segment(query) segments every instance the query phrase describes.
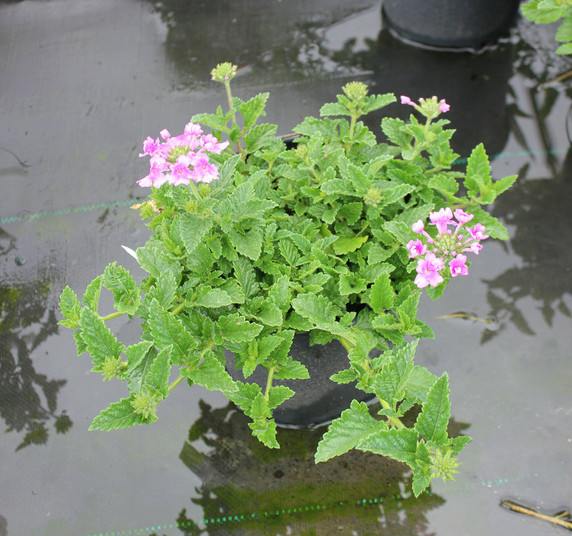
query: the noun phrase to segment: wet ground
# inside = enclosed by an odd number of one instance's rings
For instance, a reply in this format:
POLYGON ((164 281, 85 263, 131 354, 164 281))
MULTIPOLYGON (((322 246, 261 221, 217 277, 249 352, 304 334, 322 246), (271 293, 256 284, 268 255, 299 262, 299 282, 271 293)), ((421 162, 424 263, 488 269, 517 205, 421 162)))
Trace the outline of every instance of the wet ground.
MULTIPOLYGON (((479 55, 430 52, 400 43, 383 27, 379 1, 297 1, 263 0, 204 2, 124 0, 28 0, 0 3, 0 306, 0 536, 23 536, 317 534, 549 536, 562 528, 500 508, 501 499, 511 499, 550 514, 572 506, 572 210, 572 156, 567 132, 571 91, 569 80, 546 84, 572 67, 572 60, 554 55, 554 26, 535 27, 521 20, 511 39, 479 55), (449 118, 459 131, 456 148, 463 155, 484 140, 497 177, 519 172, 519 183, 491 209, 510 228, 511 242, 488 244, 471 267, 471 277, 453 283, 441 301, 423 300, 422 315, 436 332, 436 339, 420 343, 418 362, 438 374, 449 371, 455 428, 475 438, 461 455, 462 467, 455 484, 434 481, 430 492, 415 501, 410 494, 410 475, 403 465, 355 453, 315 467, 311 458, 318 433, 282 430, 283 451, 272 453, 253 442, 243 417, 218 396, 196 389, 177 389, 153 426, 108 433, 86 431, 95 414, 122 396, 122 387, 89 374, 89 362, 76 356, 71 331, 57 327, 59 294, 66 283, 79 291, 113 259, 140 275, 120 245, 141 246, 148 234, 129 205, 145 193, 134 182, 145 174, 145 163, 137 158, 141 141, 165 128, 177 133, 194 113, 212 110, 224 96, 208 77, 212 65, 226 59, 243 67, 234 87, 236 95, 245 98, 265 89, 271 91, 268 118, 286 133, 306 114, 316 113, 349 80, 360 79, 379 92, 446 97, 452 108, 449 118), (472 318, 440 318, 461 311, 472 318)), ((121 339, 135 337, 137 328, 118 318, 115 325, 121 339)))

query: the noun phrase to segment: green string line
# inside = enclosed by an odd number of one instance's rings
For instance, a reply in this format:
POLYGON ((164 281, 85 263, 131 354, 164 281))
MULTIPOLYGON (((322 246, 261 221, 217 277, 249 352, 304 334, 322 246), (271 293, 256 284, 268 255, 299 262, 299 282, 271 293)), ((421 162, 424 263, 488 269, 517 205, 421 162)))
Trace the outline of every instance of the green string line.
MULTIPOLYGON (((406 500, 413 499, 413 496, 404 497, 398 494, 385 497, 376 497, 345 501, 340 501, 329 506, 316 504, 305 506, 258 513, 235 515, 230 514, 225 516, 207 518, 201 523, 206 527, 231 523, 238 523, 246 521, 261 521, 286 515, 299 514, 307 512, 330 510, 337 507, 346 506, 364 507, 368 506, 383 505, 384 500, 406 500)), ((183 529, 193 527, 199 528, 199 524, 191 520, 178 523, 171 523, 136 529, 131 529, 94 533, 87 536, 116 536, 139 535, 143 536, 150 531, 164 530, 172 528, 183 529)), ((470 481, 463 487, 468 488, 481 487, 490 488, 530 478, 530 474, 510 479, 503 478, 475 483, 470 481)), ((423 493, 431 496, 433 493, 426 489, 423 493)))
MULTIPOLYGON (((57 216, 63 216, 71 214, 92 212, 93 211, 126 206, 143 201, 145 198, 133 198, 133 199, 88 205, 64 209, 60 209, 51 211, 44 211, 26 215, 5 217, 0 218, 0 225, 37 220, 48 217, 57 216)), ((529 151, 503 152, 490 157, 491 161, 503 158, 536 156, 550 154, 565 154, 569 149, 567 148, 558 149, 529 151)), ((466 164, 468 159, 466 158, 460 158, 453 163, 453 165, 466 164)))

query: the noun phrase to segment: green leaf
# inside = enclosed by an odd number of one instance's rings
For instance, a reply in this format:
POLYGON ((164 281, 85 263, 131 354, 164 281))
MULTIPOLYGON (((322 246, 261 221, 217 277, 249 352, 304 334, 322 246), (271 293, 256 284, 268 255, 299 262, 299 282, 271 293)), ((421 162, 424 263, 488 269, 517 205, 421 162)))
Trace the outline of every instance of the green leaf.
POLYGON ((142 416, 136 413, 131 403, 132 398, 124 398, 118 402, 112 403, 107 409, 102 411, 93 421, 89 427, 89 430, 112 430, 130 427, 136 424, 142 424, 146 423, 142 416))
POLYGON ((187 330, 180 320, 169 312, 162 309, 157 300, 152 300, 148 320, 149 327, 154 340, 155 344, 159 350, 163 350, 168 347, 172 346, 171 358, 173 363, 177 365, 189 362, 190 359, 192 363, 196 359, 192 355, 196 347, 196 343, 194 338, 187 330))
POLYGON ((334 251, 337 255, 344 255, 357 250, 368 240, 369 236, 367 235, 361 235, 363 236, 345 237, 340 237, 333 243, 333 247, 334 251))
POLYGON ((369 435, 355 447, 360 450, 372 452, 383 456, 387 456, 398 461, 404 462, 412 468, 415 467, 417 443, 418 435, 416 431, 408 428, 394 429, 383 430, 377 431, 369 435))
POLYGON ((268 406, 270 410, 274 409, 284 402, 290 398, 295 394, 293 390, 288 387, 283 385, 277 386, 272 386, 269 391, 269 397, 268 406))
POLYGON ((138 248, 136 252, 138 261, 141 267, 157 279, 162 273, 169 272, 174 276, 177 282, 180 281, 182 268, 180 264, 174 262, 169 256, 163 248, 154 244, 149 244, 142 247, 138 248))
POLYGON ((272 419, 257 419, 248 425, 252 430, 254 435, 268 448, 281 448, 276 439, 276 422, 272 419))
POLYGON ((158 393, 164 398, 166 398, 168 394, 168 389, 171 370, 171 361, 172 347, 167 347, 159 353, 153 361, 149 370, 143 377, 142 383, 144 384, 146 390, 158 393))
POLYGON ((248 298, 257 294, 259 287, 256 277, 256 274, 250 261, 244 257, 238 257, 233 264, 235 276, 244 293, 245 297, 248 298))
POLYGON ((94 366, 93 371, 99 371, 99 368, 107 358, 118 358, 123 349, 124 345, 119 343, 100 317, 89 308, 82 308, 81 315, 82 339, 85 343, 87 350, 91 356, 94 366))
POLYGON ((127 365, 126 376, 128 388, 132 394, 142 394, 147 388, 147 379, 150 374, 151 367, 157 355, 156 350, 152 349, 153 345, 152 341, 140 341, 140 342, 125 348, 124 352, 127 357, 127 365))
POLYGON ((359 445, 363 441, 374 432, 386 428, 385 423, 378 421, 369 414, 369 409, 365 403, 353 400, 349 408, 343 411, 340 417, 334 420, 318 445, 315 457, 316 462, 322 462, 345 453, 359 445))
POLYGON ((118 312, 133 315, 139 306, 141 298, 139 290, 136 283, 130 274, 128 270, 120 266, 116 266, 116 261, 106 266, 103 276, 103 283, 106 288, 114 293, 114 307, 118 312))
POLYGON ((415 497, 418 497, 430 484, 432 477, 430 462, 430 454, 426 444, 424 441, 419 441, 416 454, 416 467, 413 471, 412 489, 415 497))
POLYGON ((496 195, 497 196, 510 188, 514 183, 518 177, 518 175, 511 175, 513 176, 508 176, 496 181, 492 183, 492 186, 496 195))
POLYGON ((292 305, 295 311, 318 327, 332 325, 335 321, 337 310, 328 299, 322 296, 317 296, 313 294, 301 294, 292 300, 292 305))
POLYGON ((99 298, 103 282, 103 275, 100 275, 93 280, 87 287, 85 292, 83 296, 83 302, 84 306, 91 308, 94 312, 98 313, 98 306, 99 298))
POLYGON ((360 294, 365 291, 367 287, 365 279, 357 276, 357 274, 353 273, 344 273, 340 275, 339 280, 338 288, 341 296, 347 296, 353 294, 360 294))
POLYGON ((252 229, 243 233, 241 232, 232 231, 228 236, 234 248, 241 254, 254 261, 258 260, 260 256, 262 248, 262 233, 256 229, 252 229))
POLYGON ((267 325, 276 327, 281 325, 283 321, 283 316, 282 312, 279 307, 275 304, 271 302, 264 302, 260 310, 256 315, 263 323, 267 325))
POLYGON ((193 253, 198 246, 209 232, 213 225, 213 218, 204 218, 198 215, 192 214, 178 214, 177 219, 178 229, 180 237, 188 254, 193 253))
POLYGON ((396 403, 402 400, 405 395, 405 387, 414 367, 413 362, 418 340, 413 341, 413 342, 394 347, 390 352, 385 352, 386 360, 383 365, 381 372, 375 377, 372 385, 375 393, 381 399, 386 401, 395 408, 396 403))
POLYGON ((295 360, 289 356, 285 356, 287 357, 281 361, 275 373, 274 378, 282 380, 285 379, 309 379, 310 377, 309 372, 305 365, 295 360))
POLYGON ((357 380, 358 379, 358 375, 356 371, 350 368, 348 369, 342 370, 330 376, 330 380, 336 383, 341 384, 347 384, 357 380))
POLYGON ((206 289, 206 291, 197 297, 193 303, 193 305, 202 307, 211 308, 217 308, 226 306, 230 305, 234 302, 230 294, 219 288, 214 289, 206 289))
POLYGON ((255 96, 246 102, 239 104, 238 109, 244 120, 244 130, 246 131, 252 128, 260 117, 265 116, 265 107, 270 94, 266 91, 265 93, 261 93, 255 96))
POLYGON ((268 296, 269 300, 276 304, 282 311, 286 311, 290 308, 291 292, 289 286, 289 281, 288 276, 282 275, 277 278, 268 292, 268 296))
POLYGON ((203 361, 196 367, 181 368, 181 375, 192 380, 195 383, 203 386, 209 390, 219 390, 226 394, 235 392, 237 389, 233 380, 226 370, 224 366, 216 357, 212 351, 205 353, 203 361))
POLYGON ((59 324, 73 329, 79 327, 81 310, 81 305, 74 291, 67 285, 63 290, 60 299, 60 310, 65 320, 60 321, 59 324))
POLYGON ((319 113, 321 117, 332 116, 351 116, 351 112, 341 103, 337 102, 338 103, 325 103, 321 108, 319 113))
POLYGON ((363 209, 363 204, 360 202, 351 202, 343 205, 338 211, 338 215, 344 218, 346 223, 349 225, 353 225, 358 221, 361 216, 363 209))
POLYGON ((233 313, 219 318, 218 323, 223 338, 231 342, 239 343, 240 342, 248 342, 256 338, 262 330, 263 326, 258 324, 247 321, 243 316, 238 313, 233 313))
POLYGON ((385 272, 380 275, 370 289, 369 300, 368 302, 375 313, 382 314, 387 310, 389 310, 393 307, 395 299, 395 292, 391 284, 389 273, 385 272))
POLYGON ((415 366, 407 380, 406 387, 407 396, 413 397, 418 403, 425 403, 428 393, 435 382, 437 378, 434 374, 424 367, 419 366, 415 366))
POLYGON ((450 416, 450 410, 448 377, 445 372, 441 377, 436 380, 429 392, 425 403, 422 410, 417 419, 415 426, 415 430, 420 434, 431 444, 438 445, 442 445, 447 442, 447 427, 450 416))
POLYGON ((464 181, 464 185, 467 189, 467 193, 471 199, 475 199, 482 203, 488 203, 494 201, 494 192, 492 192, 492 187, 491 170, 488 157, 482 143, 474 148, 469 157, 467 165, 466 176, 464 181))

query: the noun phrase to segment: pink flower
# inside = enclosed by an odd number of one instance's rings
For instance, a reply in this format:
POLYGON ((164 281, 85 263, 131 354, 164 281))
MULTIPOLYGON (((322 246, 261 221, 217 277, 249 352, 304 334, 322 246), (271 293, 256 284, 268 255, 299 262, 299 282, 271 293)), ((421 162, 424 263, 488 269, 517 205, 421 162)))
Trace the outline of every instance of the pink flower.
POLYGON ((188 155, 180 155, 177 159, 176 163, 172 166, 171 171, 169 183, 177 186, 183 184, 189 184, 192 177, 192 172, 189 167, 191 164, 191 160, 188 155))
POLYGON ((419 234, 420 233, 424 230, 424 222, 421 220, 419 220, 412 225, 412 229, 414 232, 419 234))
POLYGON ((473 219, 474 215, 465 213, 462 209, 457 209, 454 211, 454 215, 457 220, 460 224, 464 224, 467 223, 473 219))
POLYGON ((400 98, 401 100, 401 104, 407 104, 412 106, 416 108, 418 107, 418 104, 417 104, 410 99, 409 97, 403 95, 402 94, 400 98))
POLYGON ((473 241, 469 246, 468 248, 463 249, 463 251, 469 251, 473 253, 478 255, 479 251, 484 247, 477 241, 473 241))
POLYGON ((204 150, 216 154, 220 154, 230 143, 227 141, 219 143, 216 137, 215 137, 210 134, 201 137, 201 144, 204 150))
POLYGON ((459 275, 468 275, 468 268, 466 262, 467 257, 462 254, 458 254, 455 258, 451 260, 448 264, 449 265, 452 277, 455 277, 459 275))
POLYGON ((450 109, 450 105, 446 103, 445 99, 441 99, 439 103, 439 111, 443 113, 446 112, 448 112, 450 109))
POLYGON ((141 157, 154 154, 160 146, 158 138, 154 140, 149 135, 143 143, 143 153, 139 153, 139 157, 141 157))
POLYGON ((429 285, 435 287, 440 284, 444 280, 439 271, 444 268, 444 263, 442 258, 436 257, 434 253, 428 252, 425 256, 425 258, 419 258, 416 270, 418 274, 413 282, 420 288, 424 288, 429 285))
POLYGON ((170 137, 171 136, 169 131, 166 129, 164 129, 160 131, 160 133, 161 137, 165 140, 168 140, 170 137))
POLYGON ((429 217, 432 223, 436 225, 439 233, 446 233, 448 229, 448 225, 450 224, 453 216, 451 209, 448 207, 442 208, 437 212, 430 212, 429 217))
POLYGON ((427 252, 427 247, 420 239, 414 240, 416 241, 411 240, 406 246, 409 252, 409 258, 414 258, 424 254, 427 252))
POLYGON ((192 181, 209 183, 214 180, 218 180, 218 171, 217 167, 210 163, 208 157, 205 153, 200 152, 193 155, 191 159, 193 167, 191 174, 192 181))
POLYGON ((466 227, 467 231, 470 233, 471 237, 475 240, 483 240, 489 237, 489 235, 484 234, 485 228, 482 224, 478 223, 476 224, 472 230, 470 227, 466 227))

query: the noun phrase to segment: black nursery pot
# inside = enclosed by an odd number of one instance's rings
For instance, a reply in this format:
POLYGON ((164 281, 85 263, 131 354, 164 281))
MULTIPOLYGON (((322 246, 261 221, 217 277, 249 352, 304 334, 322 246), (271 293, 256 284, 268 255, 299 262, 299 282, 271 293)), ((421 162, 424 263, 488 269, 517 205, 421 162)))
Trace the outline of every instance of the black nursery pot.
POLYGON ((508 33, 517 16, 520 0, 384 0, 383 5, 384 18, 390 28, 400 36, 410 41, 429 46, 451 48, 478 49, 495 42, 502 36, 508 33))
MULTIPOLYGON (((330 376, 349 367, 347 351, 339 341, 333 341, 325 345, 310 345, 310 333, 295 334, 290 351, 290 356, 305 365, 309 372, 310 378, 305 380, 275 380, 273 385, 286 385, 294 391, 295 395, 274 410, 274 417, 277 425, 293 427, 309 427, 322 425, 330 422, 339 416, 341 412, 349 407, 352 400, 369 401, 375 396, 357 389, 353 384, 338 384, 331 381, 330 376)), ((260 366, 246 381, 265 387, 268 372, 260 366)), ((227 351, 227 370, 234 379, 244 381, 242 373, 234 368, 234 356, 227 351)))

